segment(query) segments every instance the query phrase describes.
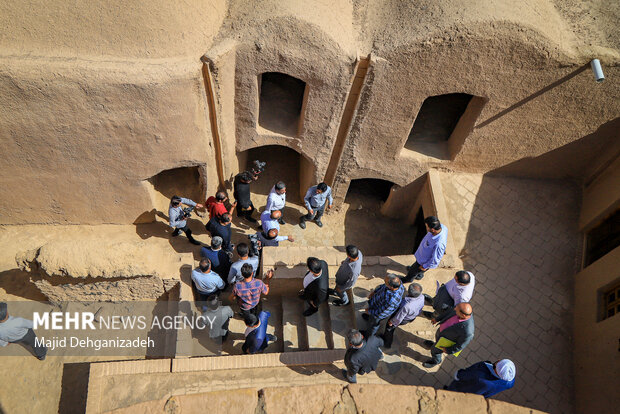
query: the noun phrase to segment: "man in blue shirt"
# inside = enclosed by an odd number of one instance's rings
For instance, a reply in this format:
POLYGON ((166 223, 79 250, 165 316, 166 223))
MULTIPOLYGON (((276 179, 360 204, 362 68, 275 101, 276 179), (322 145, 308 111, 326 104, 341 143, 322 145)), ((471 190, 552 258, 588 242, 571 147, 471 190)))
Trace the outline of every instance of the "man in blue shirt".
POLYGON ((368 305, 368 312, 362 315, 364 319, 368 321, 368 326, 364 336, 368 338, 373 335, 375 335, 379 328, 382 321, 390 316, 399 308, 404 292, 404 287, 397 275, 389 274, 384 279, 385 283, 372 291, 369 296, 368 305))
POLYGON ((209 259, 203 258, 199 263, 199 267, 192 271, 191 279, 198 295, 199 301, 206 302, 208 297, 211 295, 217 295, 226 287, 221 277, 216 273, 211 270, 211 263, 209 259))
POLYGON ((274 228, 279 231, 280 229, 279 219, 281 218, 281 210, 276 210, 270 211, 266 210, 260 215, 261 224, 261 228, 266 234, 270 230, 274 228))
POLYGON ((485 361, 479 362, 465 369, 461 369, 456 372, 454 376, 454 380, 448 385, 443 388, 447 390, 481 395, 487 398, 497 394, 502 391, 512 388, 514 385, 516 370, 514 363, 508 359, 503 359, 492 364, 490 361, 485 361))
POLYGON ((204 206, 196 203, 190 199, 183 198, 175 195, 171 199, 168 215, 170 227, 174 228, 172 235, 173 238, 179 235, 180 231, 184 232, 191 243, 197 245, 201 243, 193 238, 192 233, 187 224, 187 218, 184 213, 181 204, 183 204, 195 207, 201 208, 204 206))
POLYGON ((245 243, 239 243, 236 248, 239 260, 232 264, 229 271, 228 276, 228 283, 233 285, 237 282, 240 282, 244 280, 244 278, 241 273, 241 267, 246 263, 250 264, 255 272, 257 271, 259 264, 259 256, 249 257, 249 246, 245 243))
POLYGON ((319 227, 323 226, 321 218, 325 210, 329 210, 331 208, 333 201, 331 188, 326 183, 322 182, 317 185, 309 188, 304 198, 305 206, 309 213, 301 217, 299 225, 302 229, 306 228, 305 222, 309 220, 314 220, 319 227))
POLYGON ((427 232, 414 254, 417 261, 413 265, 408 267, 408 272, 406 276, 401 279, 403 283, 408 283, 414 280, 421 280, 427 270, 437 268, 445 252, 447 240, 448 230, 446 226, 440 223, 439 219, 433 216, 429 216, 424 221, 427 232))

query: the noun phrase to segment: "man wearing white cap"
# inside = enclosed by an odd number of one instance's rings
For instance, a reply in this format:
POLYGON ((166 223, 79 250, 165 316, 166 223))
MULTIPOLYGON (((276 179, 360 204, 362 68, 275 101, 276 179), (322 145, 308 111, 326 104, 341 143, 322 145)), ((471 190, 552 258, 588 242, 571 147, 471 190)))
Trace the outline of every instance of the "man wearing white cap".
POLYGON ((516 371, 514 363, 508 359, 503 359, 493 363, 486 361, 479 362, 465 369, 458 370, 454 376, 454 380, 445 389, 452 391, 477 394, 488 398, 502 391, 512 388, 514 384, 516 371))

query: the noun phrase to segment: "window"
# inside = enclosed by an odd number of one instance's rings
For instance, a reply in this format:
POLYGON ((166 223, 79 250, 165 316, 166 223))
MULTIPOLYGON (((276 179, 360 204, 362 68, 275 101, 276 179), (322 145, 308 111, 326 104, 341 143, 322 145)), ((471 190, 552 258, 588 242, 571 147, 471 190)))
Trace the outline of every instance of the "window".
POLYGON ((294 137, 298 136, 301 128, 303 117, 302 111, 306 86, 306 82, 285 74, 276 72, 266 72, 261 75, 260 80, 259 118, 258 123, 260 127, 278 134, 294 137))
POLYGON ((586 250, 584 267, 586 267, 602 257, 620 245, 620 209, 619 209, 599 225, 587 233, 586 242, 586 250))
POLYGON ((610 289, 603 292, 602 302, 603 306, 602 319, 606 319, 620 313, 620 281, 610 289))

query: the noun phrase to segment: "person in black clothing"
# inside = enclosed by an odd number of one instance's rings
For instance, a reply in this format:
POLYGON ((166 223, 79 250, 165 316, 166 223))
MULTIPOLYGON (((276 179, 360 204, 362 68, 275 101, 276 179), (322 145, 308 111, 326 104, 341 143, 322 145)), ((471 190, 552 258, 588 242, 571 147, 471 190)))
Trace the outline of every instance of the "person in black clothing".
POLYGON ((344 358, 345 365, 347 369, 342 372, 349 383, 357 383, 356 376, 358 373, 362 375, 376 370, 378 362, 383 356, 382 352, 379 348, 385 344, 382 339, 374 335, 365 340, 362 334, 357 330, 351 329, 347 336, 349 345, 344 358))
POLYGON ((309 257, 307 260, 307 265, 309 270, 303 280, 303 288, 299 293, 299 297, 304 300, 306 300, 309 306, 303 313, 304 316, 309 316, 317 312, 321 303, 325 302, 328 298, 329 277, 328 272, 328 266, 326 262, 314 257, 309 257))
POLYGON ((216 216, 212 217, 206 225, 206 229, 210 232, 212 238, 218 236, 222 238, 222 248, 227 252, 232 253, 234 246, 231 242, 231 217, 229 213, 225 213, 220 216, 216 216))
POLYGON ((210 247, 202 247, 200 253, 201 257, 207 257, 211 262, 212 268, 217 274, 221 276, 225 283, 227 282, 227 277, 229 273, 231 265, 229 254, 226 253, 222 247, 223 239, 219 236, 212 237, 212 238, 210 247))
POLYGON ((242 346, 242 350, 244 354, 262 353, 268 346, 269 342, 276 342, 278 337, 265 333, 266 327, 261 325, 266 324, 271 313, 262 311, 257 318, 255 314, 245 314, 244 321, 246 325, 246 330, 245 334, 246 340, 242 346))
POLYGON ((256 224, 257 220, 251 217, 255 209, 250 198, 250 185, 253 180, 252 176, 249 172, 245 171, 235 176, 234 181, 234 189, 233 196, 238 204, 237 209, 237 216, 242 217, 251 222, 256 224))

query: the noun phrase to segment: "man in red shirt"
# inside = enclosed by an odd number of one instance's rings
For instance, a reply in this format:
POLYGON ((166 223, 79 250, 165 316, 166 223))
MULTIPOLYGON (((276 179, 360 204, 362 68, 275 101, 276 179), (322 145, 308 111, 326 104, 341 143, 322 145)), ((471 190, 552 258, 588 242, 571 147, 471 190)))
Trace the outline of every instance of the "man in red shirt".
POLYGON ((232 214, 236 206, 237 202, 232 203, 229 211, 225 206, 225 203, 228 198, 225 192, 221 191, 218 191, 215 196, 209 197, 206 201, 205 205, 209 213, 209 218, 218 217, 226 213, 232 214))

